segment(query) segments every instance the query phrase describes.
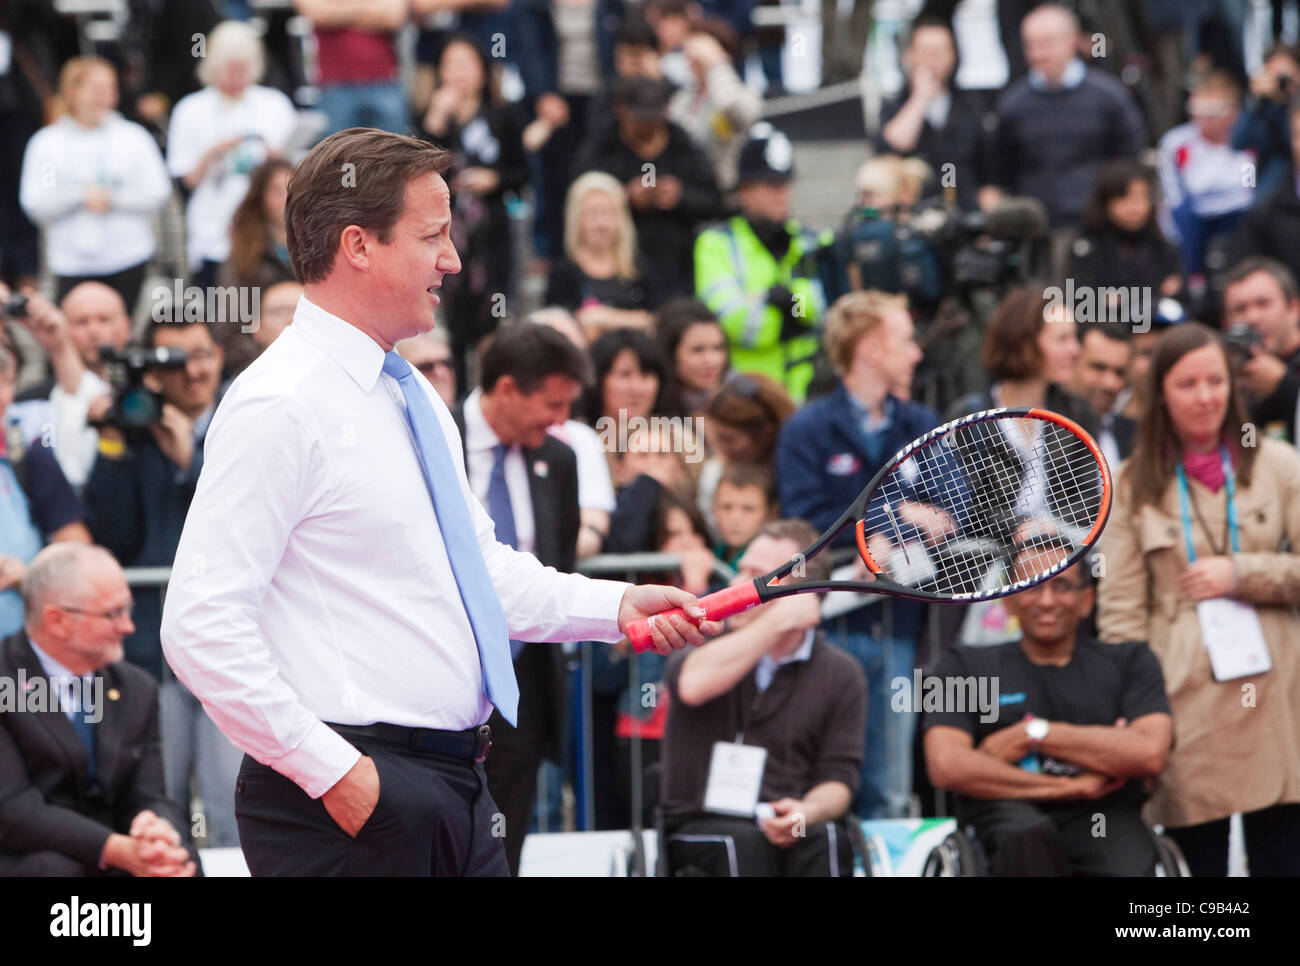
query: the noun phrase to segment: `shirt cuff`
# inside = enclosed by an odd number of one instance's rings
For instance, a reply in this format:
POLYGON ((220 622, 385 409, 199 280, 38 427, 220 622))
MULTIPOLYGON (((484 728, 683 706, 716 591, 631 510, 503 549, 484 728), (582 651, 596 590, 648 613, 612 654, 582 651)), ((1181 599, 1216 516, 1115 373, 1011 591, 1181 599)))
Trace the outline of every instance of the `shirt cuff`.
POLYGON ((311 799, 318 799, 344 776, 362 757, 357 748, 323 723, 318 723, 308 736, 296 749, 269 764, 278 772, 296 783, 311 799))
POLYGON ((602 580, 590 580, 589 592, 580 595, 569 621, 571 638, 575 640, 596 641, 613 643, 622 639, 624 635, 618 628, 618 614, 624 595, 633 585, 625 582, 602 580))

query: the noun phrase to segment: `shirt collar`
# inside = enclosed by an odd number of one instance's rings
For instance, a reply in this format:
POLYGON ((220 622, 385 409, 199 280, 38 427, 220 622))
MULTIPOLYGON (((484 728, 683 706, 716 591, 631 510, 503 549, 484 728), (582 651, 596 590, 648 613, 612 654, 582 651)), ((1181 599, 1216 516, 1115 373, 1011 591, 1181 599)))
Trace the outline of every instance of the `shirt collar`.
POLYGON ((33 651, 41 664, 47 678, 52 679, 70 679, 78 677, 87 677, 91 675, 76 675, 41 648, 29 635, 28 641, 33 651))
POLYGON ((367 396, 372 391, 381 374, 386 352, 373 339, 351 324, 314 304, 303 295, 296 306, 291 329, 323 352, 341 367, 367 396))
POLYGON ((815 629, 808 629, 805 634, 803 642, 794 652, 778 660, 773 658, 768 653, 762 656, 757 667, 757 679, 760 686, 760 690, 765 691, 778 669, 788 664, 809 661, 813 648, 815 636, 815 629))
POLYGON ((856 418, 864 430, 875 433, 881 432, 891 425, 897 404, 895 398, 891 395, 886 395, 882 403, 883 419, 876 423, 868 408, 868 407, 846 390, 846 395, 856 418))
POLYGON ((1028 75, 1028 82, 1031 88, 1037 91, 1062 90, 1075 88, 1082 83, 1086 75, 1086 66, 1080 58, 1074 58, 1064 71, 1060 85, 1054 88, 1049 86, 1043 74, 1036 70, 1031 70, 1028 75))
POLYGON ((500 444, 500 440, 491 428, 482 412, 481 405, 482 394, 481 389, 477 387, 466 397, 463 408, 463 414, 465 426, 465 442, 467 450, 474 453, 493 449, 500 444))

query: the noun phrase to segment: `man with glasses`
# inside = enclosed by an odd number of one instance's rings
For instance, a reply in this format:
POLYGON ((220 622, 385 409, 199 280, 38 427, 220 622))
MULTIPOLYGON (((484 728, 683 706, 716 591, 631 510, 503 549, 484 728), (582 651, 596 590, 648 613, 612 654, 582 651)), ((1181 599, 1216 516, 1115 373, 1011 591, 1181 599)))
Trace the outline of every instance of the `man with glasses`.
POLYGON ((63 543, 41 551, 29 565, 21 588, 27 613, 25 630, 0 642, 0 682, 22 692, 0 706, 0 876, 128 874, 158 876, 192 876, 197 870, 197 855, 182 845, 183 815, 165 796, 158 736, 157 687, 149 675, 123 661, 123 639, 133 631, 131 593, 120 566, 104 549, 63 543))
POLYGON ((449 339, 445 329, 436 328, 430 331, 400 341, 396 346, 397 351, 430 383, 444 403, 450 408, 455 406, 458 390, 455 366, 449 339))
MULTIPOLYGON (((1160 665, 1145 643, 1104 644, 1078 633, 1079 624, 1091 612, 1096 594, 1087 558, 1042 584, 1004 598, 1005 606, 1021 627, 1021 641, 986 647, 955 647, 944 653, 912 704, 923 703, 924 754, 932 784, 956 794, 956 816, 960 827, 974 826, 995 875, 1153 875, 1156 854, 1153 840, 1140 815, 1147 793, 1144 783, 1162 772, 1172 743, 1172 723, 1160 665)), ((1014 577, 1019 580, 1065 558, 1070 550, 1058 537, 1042 536, 1021 545, 1014 558, 1014 577)))
MULTIPOLYGON (((203 442, 219 398, 223 353, 205 322, 174 319, 150 325, 146 335, 146 346, 184 351, 185 366, 145 372, 145 387, 161 395, 160 419, 145 429, 128 433, 116 425, 100 424, 98 454, 84 491, 91 533, 124 567, 166 567, 171 566, 203 463, 203 442)), ((190 778, 196 776, 209 843, 222 848, 238 844, 231 792, 242 756, 211 722, 196 699, 165 669, 160 643, 161 593, 157 585, 138 588, 134 632, 125 639, 126 659, 160 680, 160 715, 169 794, 186 815, 190 810, 190 778)))

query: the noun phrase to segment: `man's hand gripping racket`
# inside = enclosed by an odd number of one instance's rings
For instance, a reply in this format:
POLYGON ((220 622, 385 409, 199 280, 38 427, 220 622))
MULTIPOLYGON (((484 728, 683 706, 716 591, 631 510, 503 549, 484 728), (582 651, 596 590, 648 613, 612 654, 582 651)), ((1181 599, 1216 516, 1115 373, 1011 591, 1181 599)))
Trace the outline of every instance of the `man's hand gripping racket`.
MULTIPOLYGON (((973 414, 945 423, 904 447, 883 467, 839 519, 812 544, 781 567, 757 579, 699 598, 707 620, 720 621, 774 598, 803 593, 843 590, 891 595, 922 601, 969 603, 1001 597, 1035 586, 1073 565, 1097 543, 1112 505, 1109 469, 1095 440, 1076 423, 1060 414, 1040 409, 996 409, 973 414), (870 580, 801 580, 803 564, 851 527, 870 580), (1056 552, 1035 554, 1012 570, 1016 552, 1032 541, 1051 543, 1056 552)), ((650 623, 682 612, 679 608, 628 624, 628 638, 638 652, 652 648, 650 623)))

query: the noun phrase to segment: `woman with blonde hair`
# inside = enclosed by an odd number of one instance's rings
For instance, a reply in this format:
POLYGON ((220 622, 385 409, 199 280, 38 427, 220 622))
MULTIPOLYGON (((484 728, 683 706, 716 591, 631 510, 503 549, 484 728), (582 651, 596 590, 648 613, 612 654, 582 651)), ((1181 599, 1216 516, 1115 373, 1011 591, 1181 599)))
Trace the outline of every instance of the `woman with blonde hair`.
POLYGON ((56 280, 56 302, 82 281, 97 280, 117 290, 131 312, 138 298, 146 266, 157 248, 152 218, 171 195, 172 186, 158 148, 146 129, 121 117, 116 111, 119 84, 112 63, 97 57, 79 57, 69 60, 61 71, 59 97, 62 115, 31 138, 25 152, 19 195, 23 210, 45 231, 47 260, 56 280))
POLYGON ((666 296, 648 264, 637 255, 637 236, 622 184, 605 172, 591 171, 579 176, 569 189, 566 200, 564 242, 565 258, 553 264, 546 293, 546 304, 564 307, 575 315, 590 341, 615 328, 652 329, 653 311, 666 296))
POLYGON ((199 62, 198 75, 205 88, 181 99, 174 109, 168 130, 167 163, 172 176, 180 179, 191 193, 186 212, 187 260, 196 285, 214 285, 219 267, 231 254, 230 224, 233 214, 248 192, 250 172, 269 157, 283 155, 297 120, 292 102, 280 91, 258 84, 266 65, 261 39, 249 25, 229 20, 217 26, 206 38, 205 55, 199 62))
POLYGON ((1147 818, 1164 826, 1183 850, 1193 875, 1226 875, 1230 815, 1241 812, 1251 875, 1300 875, 1300 614, 1300 557, 1293 548, 1300 539, 1300 454, 1283 442, 1256 436, 1237 395, 1237 378, 1217 332, 1191 322, 1171 329, 1157 343, 1147 378, 1147 401, 1134 451, 1115 476, 1114 503, 1099 549, 1104 566, 1098 591, 1097 626, 1102 642, 1147 641, 1161 663, 1174 723, 1174 748, 1147 807, 1147 818))

